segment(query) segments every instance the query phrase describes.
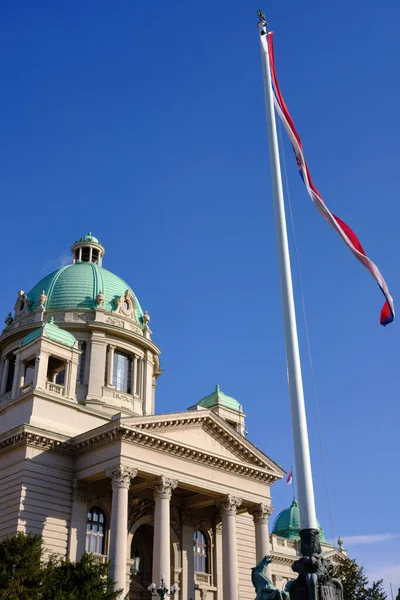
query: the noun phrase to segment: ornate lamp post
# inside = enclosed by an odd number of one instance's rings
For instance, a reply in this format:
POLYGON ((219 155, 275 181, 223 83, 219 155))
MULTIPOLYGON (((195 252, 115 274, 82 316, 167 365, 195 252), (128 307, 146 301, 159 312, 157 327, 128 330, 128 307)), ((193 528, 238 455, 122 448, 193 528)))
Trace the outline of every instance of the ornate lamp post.
POLYGON ((170 591, 165 585, 165 578, 163 574, 161 577, 161 584, 158 589, 155 583, 150 584, 147 589, 152 593, 150 594, 154 597, 158 596, 162 600, 167 597, 173 596, 179 591, 179 587, 176 583, 172 586, 170 591))

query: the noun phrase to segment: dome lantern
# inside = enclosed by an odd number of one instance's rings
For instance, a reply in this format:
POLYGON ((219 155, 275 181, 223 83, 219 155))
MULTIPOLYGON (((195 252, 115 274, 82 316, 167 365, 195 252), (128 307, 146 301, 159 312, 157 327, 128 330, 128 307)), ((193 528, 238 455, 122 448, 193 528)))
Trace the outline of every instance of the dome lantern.
POLYGON ((91 232, 88 232, 88 234, 82 237, 72 246, 73 264, 84 262, 88 262, 102 266, 102 260, 105 253, 105 249, 97 238, 93 236, 91 232))

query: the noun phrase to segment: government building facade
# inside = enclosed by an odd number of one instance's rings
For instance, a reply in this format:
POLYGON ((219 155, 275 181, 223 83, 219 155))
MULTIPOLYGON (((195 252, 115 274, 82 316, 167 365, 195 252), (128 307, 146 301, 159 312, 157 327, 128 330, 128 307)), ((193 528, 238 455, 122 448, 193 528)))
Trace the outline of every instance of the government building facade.
MULTIPOLYGON (((72 246, 72 263, 43 278, 29 293, 18 291, 13 313, 8 315, 0 339, 0 538, 21 531, 42 534, 46 552, 55 552, 75 562, 85 551, 95 553, 101 561, 110 561, 113 581, 133 600, 150 599, 149 584, 159 584, 162 577, 169 588, 175 583, 180 588, 175 597, 181 600, 250 600, 254 598, 250 569, 267 553, 274 559, 267 573, 280 590, 293 576, 291 566, 299 551, 299 511, 297 501, 278 515, 271 532, 268 527, 272 512, 271 486, 285 475, 281 467, 245 437, 245 415, 241 404, 218 387, 185 412, 156 415, 155 402, 157 378, 161 375, 160 350, 152 339, 149 315, 143 310, 129 284, 103 267, 104 247, 89 233, 72 246)), ((322 550, 335 561, 343 561, 346 552, 327 543, 321 530, 322 550)))

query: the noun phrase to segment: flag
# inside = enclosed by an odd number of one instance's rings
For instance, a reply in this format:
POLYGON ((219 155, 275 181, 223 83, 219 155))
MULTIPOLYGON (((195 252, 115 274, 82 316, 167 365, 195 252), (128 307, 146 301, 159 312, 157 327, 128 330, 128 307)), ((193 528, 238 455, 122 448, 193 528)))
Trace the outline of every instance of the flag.
POLYGON ((293 471, 292 468, 287 478, 287 482, 286 480, 287 485, 291 485, 293 482, 293 471))
POLYGON ((262 47, 269 60, 275 108, 282 122, 291 141, 299 171, 307 190, 314 204, 325 219, 339 235, 354 255, 370 273, 378 284, 385 298, 385 302, 380 315, 380 323, 385 326, 393 321, 395 315, 394 304, 386 283, 377 266, 367 256, 359 240, 350 227, 328 209, 321 195, 314 185, 304 156, 302 143, 288 110, 279 87, 276 73, 273 42, 273 32, 261 36, 262 47))

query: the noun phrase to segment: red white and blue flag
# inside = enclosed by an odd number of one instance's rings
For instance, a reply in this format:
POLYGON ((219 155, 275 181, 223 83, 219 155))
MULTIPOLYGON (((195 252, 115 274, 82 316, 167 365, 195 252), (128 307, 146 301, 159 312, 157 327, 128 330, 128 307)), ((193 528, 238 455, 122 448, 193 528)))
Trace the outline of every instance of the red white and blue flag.
POLYGON ((273 41, 273 33, 269 32, 268 34, 261 36, 262 47, 269 60, 275 108, 284 126, 292 144, 297 164, 306 189, 317 209, 339 235, 354 255, 370 273, 378 284, 386 300, 380 315, 380 323, 385 326, 393 321, 395 315, 394 304, 386 283, 377 266, 367 257, 359 240, 350 227, 330 211, 312 181, 310 173, 305 159, 301 140, 297 132, 280 90, 276 74, 273 41))
POLYGON ((292 468, 287 478, 287 482, 286 480, 287 485, 291 485, 293 482, 293 470, 292 468))

